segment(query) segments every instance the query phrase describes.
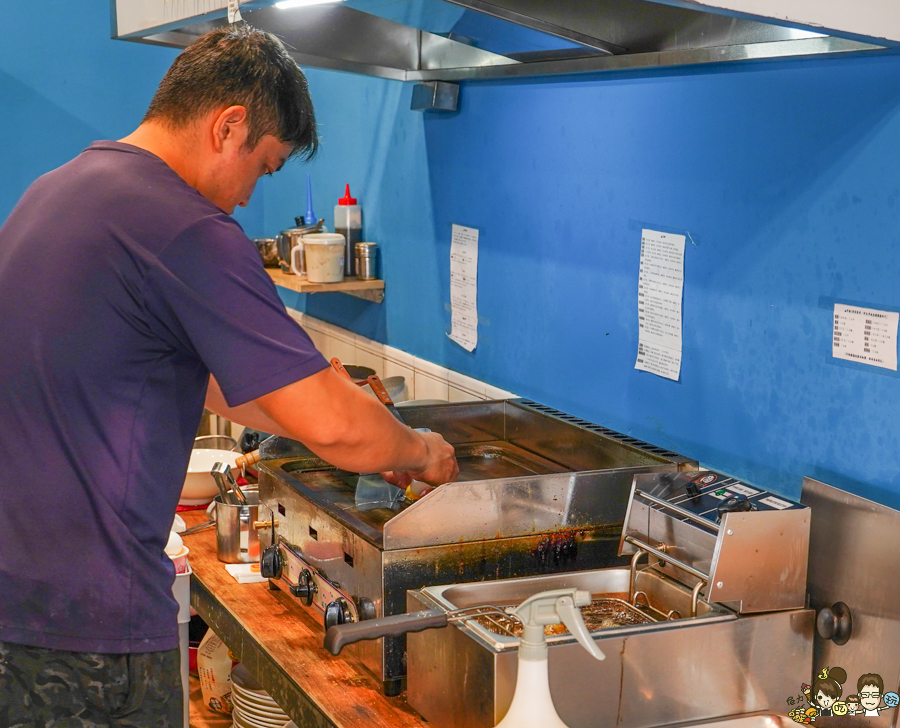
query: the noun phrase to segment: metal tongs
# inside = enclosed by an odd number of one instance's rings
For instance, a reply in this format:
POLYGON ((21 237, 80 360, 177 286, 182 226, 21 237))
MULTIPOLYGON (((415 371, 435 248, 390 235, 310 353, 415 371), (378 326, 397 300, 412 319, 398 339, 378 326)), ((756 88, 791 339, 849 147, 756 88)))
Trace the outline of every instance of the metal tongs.
POLYGON ((240 505, 248 505, 247 499, 231 473, 231 467, 226 463, 216 462, 211 470, 211 475, 215 479, 223 504, 240 505))

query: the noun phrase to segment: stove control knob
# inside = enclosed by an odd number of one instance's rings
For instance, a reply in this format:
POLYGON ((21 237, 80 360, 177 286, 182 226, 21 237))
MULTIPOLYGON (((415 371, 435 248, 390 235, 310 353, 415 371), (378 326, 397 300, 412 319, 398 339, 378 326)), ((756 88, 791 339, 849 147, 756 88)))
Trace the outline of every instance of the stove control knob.
POLYGON ((850 609, 846 603, 836 602, 831 608, 825 607, 819 611, 816 621, 817 632, 822 638, 831 640, 838 645, 846 644, 850 639, 852 632, 852 617, 850 609))
POLYGON ((274 544, 266 548, 263 553, 260 560, 260 573, 264 578, 273 579, 277 579, 281 577, 283 569, 283 559, 279 547, 274 544))
POLYGON ((376 618, 377 615, 375 605, 371 600, 365 597, 360 597, 354 601, 356 601, 358 615, 360 621, 363 621, 376 618))
POLYGON ((313 601, 313 596, 316 591, 316 586, 308 569, 303 569, 299 575, 298 584, 290 586, 290 593, 295 597, 299 599, 303 605, 308 607, 312 605, 313 601))
POLYGON ((331 627, 352 621, 352 615, 345 599, 339 598, 326 605, 324 619, 324 624, 326 632, 331 627))
POLYGON ((717 510, 719 518, 726 513, 733 512, 748 512, 756 509, 752 502, 748 499, 746 495, 738 494, 729 497, 723 501, 717 506, 717 510))

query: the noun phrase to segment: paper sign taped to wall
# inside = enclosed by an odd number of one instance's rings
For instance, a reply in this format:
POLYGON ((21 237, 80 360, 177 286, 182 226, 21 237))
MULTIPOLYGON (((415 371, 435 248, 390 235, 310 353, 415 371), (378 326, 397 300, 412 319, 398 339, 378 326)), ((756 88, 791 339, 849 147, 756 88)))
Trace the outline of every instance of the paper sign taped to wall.
POLYGON ((835 303, 833 321, 833 357, 845 360, 858 362, 897 371, 897 338, 900 313, 835 303))
POLYGON ((228 22, 231 24, 242 21, 242 17, 239 8, 240 0, 228 0, 228 22))
POLYGON ((453 224, 450 255, 451 328, 449 337, 469 352, 473 351, 477 345, 477 271, 479 230, 453 224))
POLYGON ((638 295, 638 315, 639 329, 638 350, 635 368, 677 381, 680 375, 682 352, 682 297, 683 293, 685 236, 644 229, 642 232, 638 295))

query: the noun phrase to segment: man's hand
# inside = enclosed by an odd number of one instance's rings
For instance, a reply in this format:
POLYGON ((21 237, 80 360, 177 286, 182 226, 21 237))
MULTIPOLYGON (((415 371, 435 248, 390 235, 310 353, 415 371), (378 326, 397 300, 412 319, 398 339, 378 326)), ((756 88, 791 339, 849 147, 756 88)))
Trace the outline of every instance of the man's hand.
POLYGON ((436 486, 455 481, 459 474, 459 470, 453 446, 447 443, 439 433, 428 432, 419 434, 427 441, 429 463, 425 469, 417 472, 407 471, 389 471, 381 474, 386 481, 399 487, 407 487, 414 479, 436 486))

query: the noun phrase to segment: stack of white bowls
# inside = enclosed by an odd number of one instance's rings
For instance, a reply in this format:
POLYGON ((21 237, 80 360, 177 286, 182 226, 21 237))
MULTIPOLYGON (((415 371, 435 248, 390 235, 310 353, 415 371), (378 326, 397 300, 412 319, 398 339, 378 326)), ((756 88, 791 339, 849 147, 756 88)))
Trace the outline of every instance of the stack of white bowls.
POLYGON ((233 712, 233 728, 282 728, 291 720, 261 686, 252 678, 247 669, 238 663, 231 671, 233 712))

